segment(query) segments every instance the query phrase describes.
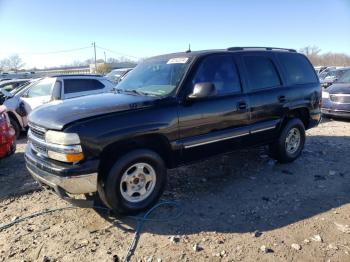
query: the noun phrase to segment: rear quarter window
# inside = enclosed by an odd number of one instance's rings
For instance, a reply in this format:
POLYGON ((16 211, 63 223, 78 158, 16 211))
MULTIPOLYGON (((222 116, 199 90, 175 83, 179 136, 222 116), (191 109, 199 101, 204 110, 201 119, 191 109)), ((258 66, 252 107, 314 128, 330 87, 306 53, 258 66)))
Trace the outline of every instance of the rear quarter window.
POLYGON ((93 79, 67 79, 65 80, 64 81, 64 93, 67 94, 81 92, 85 92, 97 90, 102 89, 105 87, 100 81, 93 79))
POLYGON ((319 81, 315 73, 311 64, 305 56, 299 54, 291 53, 279 53, 278 56, 279 60, 283 67, 286 73, 287 80, 289 84, 297 84, 314 83, 319 81))
POLYGON ((271 59, 269 57, 261 56, 243 56, 243 58, 245 65, 251 89, 254 91, 259 90, 276 87, 280 86, 281 84, 280 78, 275 66, 271 59))

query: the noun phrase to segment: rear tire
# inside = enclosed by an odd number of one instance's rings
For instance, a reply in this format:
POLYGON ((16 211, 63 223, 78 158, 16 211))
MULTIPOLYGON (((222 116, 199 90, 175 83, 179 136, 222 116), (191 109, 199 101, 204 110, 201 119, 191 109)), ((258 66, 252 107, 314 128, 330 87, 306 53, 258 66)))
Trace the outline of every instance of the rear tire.
POLYGON ((166 169, 165 164, 161 157, 156 153, 150 150, 140 149, 128 153, 116 161, 104 179, 98 182, 98 192, 100 197, 104 204, 115 211, 120 214, 134 214, 146 210, 154 205, 158 200, 162 194, 166 184, 166 169))
POLYGON ((277 140, 269 146, 270 156, 276 160, 281 163, 288 163, 292 162, 299 157, 303 149, 305 142, 305 128, 303 123, 300 119, 296 118, 291 118, 284 126, 277 140))

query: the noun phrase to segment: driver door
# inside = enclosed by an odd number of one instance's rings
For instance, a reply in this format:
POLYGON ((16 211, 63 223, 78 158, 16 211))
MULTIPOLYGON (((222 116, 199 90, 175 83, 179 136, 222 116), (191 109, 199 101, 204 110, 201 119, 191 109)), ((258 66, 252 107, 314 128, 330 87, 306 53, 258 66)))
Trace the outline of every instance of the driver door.
POLYGON ((238 144, 241 138, 249 135, 250 108, 248 98, 243 91, 236 59, 234 54, 214 54, 203 58, 199 63, 195 72, 186 87, 188 91, 185 97, 194 90, 193 88, 196 83, 211 83, 215 85, 216 95, 209 97, 196 100, 189 100, 185 98, 183 103, 179 105, 179 129, 180 143, 183 149, 183 156, 185 162, 194 160, 226 151, 231 151, 234 146, 238 144))

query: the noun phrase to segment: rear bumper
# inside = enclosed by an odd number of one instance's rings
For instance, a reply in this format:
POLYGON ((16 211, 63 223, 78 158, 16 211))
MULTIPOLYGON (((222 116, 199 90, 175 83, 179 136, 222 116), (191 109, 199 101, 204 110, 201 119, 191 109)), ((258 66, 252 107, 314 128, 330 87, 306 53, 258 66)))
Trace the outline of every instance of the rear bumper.
POLYGON ((16 148, 15 137, 16 139, 14 130, 11 129, 6 132, 1 133, 0 136, 1 136, 0 143, 0 158, 7 157, 11 155, 15 152, 16 148))
POLYGON ((97 192, 97 182, 98 172, 97 174, 98 161, 86 161, 83 165, 65 166, 52 163, 39 157, 34 153, 32 151, 30 142, 27 144, 25 155, 26 165, 29 172, 31 173, 32 177, 40 183, 48 186, 56 191, 60 195, 62 195, 62 191, 72 194, 82 194, 97 192))

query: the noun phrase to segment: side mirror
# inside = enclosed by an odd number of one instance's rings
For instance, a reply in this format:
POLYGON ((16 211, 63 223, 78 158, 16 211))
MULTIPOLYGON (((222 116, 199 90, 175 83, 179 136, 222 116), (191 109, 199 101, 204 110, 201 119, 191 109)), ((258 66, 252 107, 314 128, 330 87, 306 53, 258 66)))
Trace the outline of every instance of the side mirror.
POLYGON ((194 85, 193 91, 188 97, 188 99, 199 99, 209 97, 215 95, 216 93, 215 85, 213 83, 207 82, 201 82, 203 83, 198 83, 194 85))

